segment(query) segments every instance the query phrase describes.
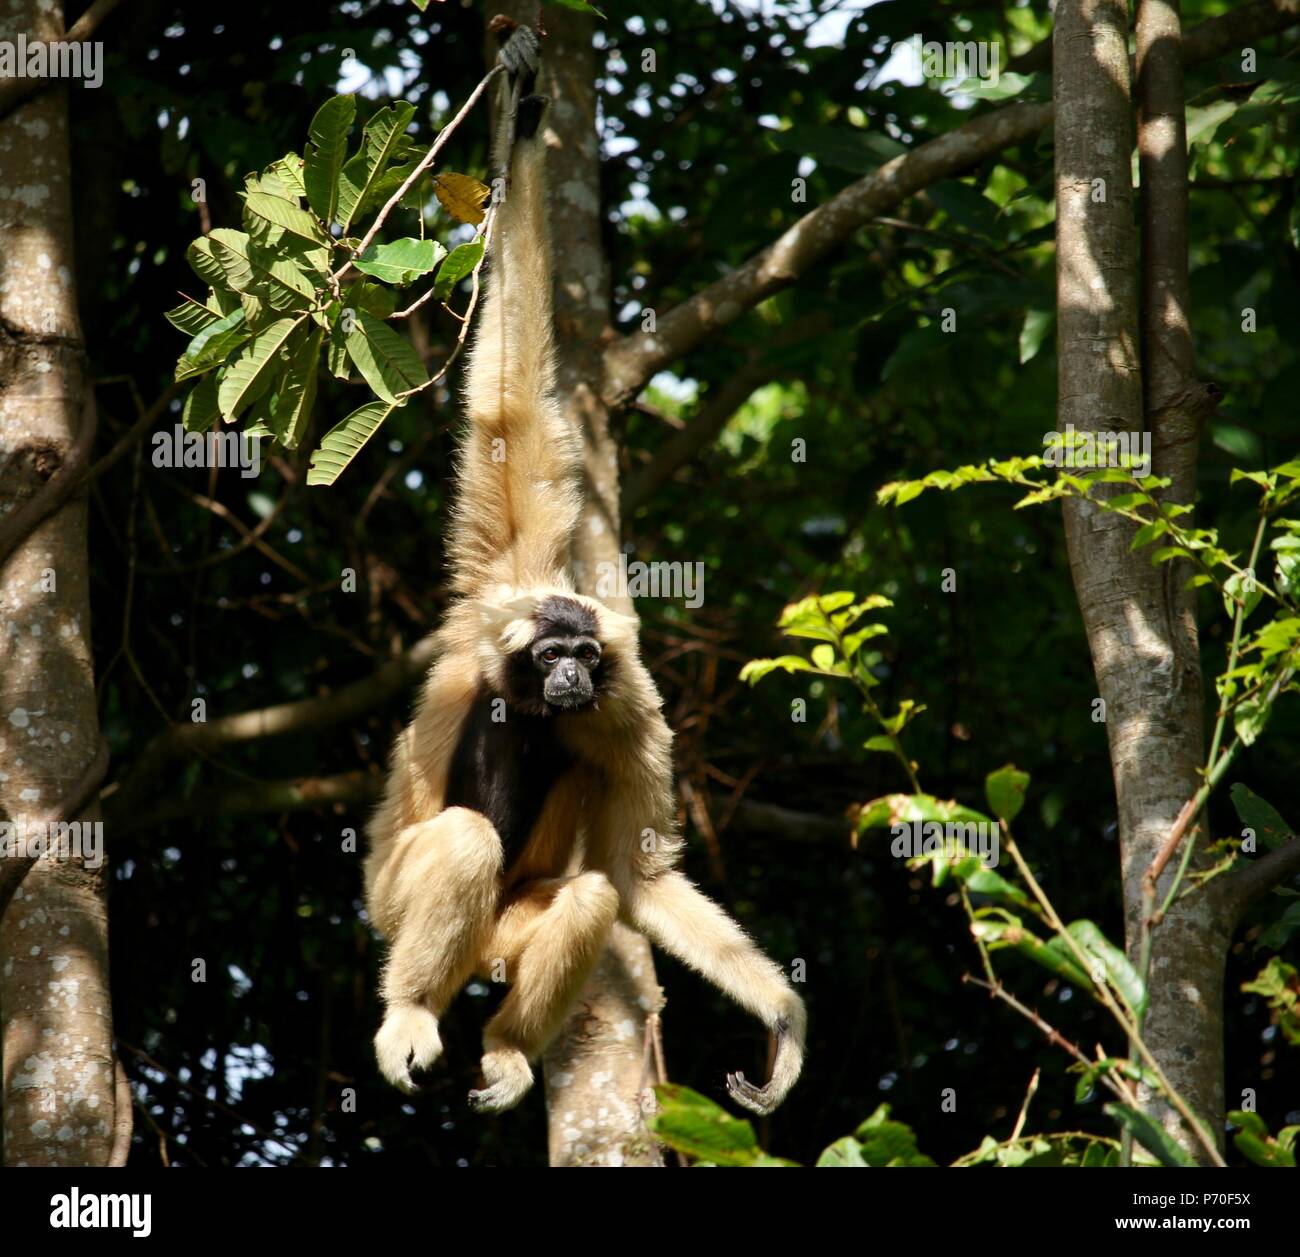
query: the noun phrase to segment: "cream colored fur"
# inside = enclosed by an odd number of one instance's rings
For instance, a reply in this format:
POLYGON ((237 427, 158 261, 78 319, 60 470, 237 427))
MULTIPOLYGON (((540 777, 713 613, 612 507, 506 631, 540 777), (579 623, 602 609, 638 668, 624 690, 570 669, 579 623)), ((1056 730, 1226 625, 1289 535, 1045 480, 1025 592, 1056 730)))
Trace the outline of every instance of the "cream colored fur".
POLYGON ((569 542, 578 518, 580 443, 555 402, 549 262, 543 177, 545 150, 540 135, 514 144, 508 191, 497 212, 489 276, 467 377, 468 428, 459 465, 460 492, 450 543, 456 599, 439 633, 439 659, 428 675, 409 726, 397 739, 383 798, 372 821, 365 873, 367 908, 390 947, 381 987, 387 1015, 375 1041, 380 1070, 398 1087, 412 1088, 411 1069, 430 1066, 442 1051, 437 1020, 470 974, 505 975, 511 990, 484 1031, 483 1086, 470 1094, 476 1108, 497 1112, 518 1103, 533 1081, 530 1065, 553 1037, 594 966, 615 920, 620 916, 714 983, 768 1026, 779 1042, 772 1080, 763 1090, 729 1076, 733 1097, 761 1113, 776 1107, 799 1075, 804 1043, 804 1007, 781 973, 730 918, 673 869, 678 853, 672 783, 672 742, 655 685, 640 659, 636 621, 574 592, 568 573, 569 542), (595 708, 552 717, 556 731, 576 765, 555 784, 519 860, 507 871, 499 837, 485 816, 445 804, 449 766, 466 716, 484 683, 499 693, 507 655, 530 645, 537 606, 553 593, 573 598, 594 612, 607 676, 595 708))

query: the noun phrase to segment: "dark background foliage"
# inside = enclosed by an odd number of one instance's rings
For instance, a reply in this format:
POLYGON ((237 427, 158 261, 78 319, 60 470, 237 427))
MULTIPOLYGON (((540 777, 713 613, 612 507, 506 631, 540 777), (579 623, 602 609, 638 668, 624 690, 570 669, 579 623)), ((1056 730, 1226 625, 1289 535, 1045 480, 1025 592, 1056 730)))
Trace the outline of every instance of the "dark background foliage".
MULTIPOLYGON (((1009 1132, 1034 1067, 1046 1067, 1030 1128, 1107 1130, 1098 1099, 1077 1107, 1061 1058, 1026 1024, 960 981, 977 964, 959 908, 870 837, 857 851, 799 830, 773 836, 726 823, 736 795, 823 817, 903 785, 889 761, 859 749, 871 732, 850 698, 779 678, 751 692, 736 681, 741 662, 778 648, 773 621, 790 598, 845 587, 894 597, 881 671, 888 694, 928 705, 907 736, 929 790, 979 804, 984 773, 1011 760, 1035 776, 1020 838, 1061 909, 1120 937, 1118 851, 1104 727, 1090 719, 1094 688, 1055 509, 1015 512, 1004 490, 935 494, 894 512, 873 504, 881 483, 996 454, 1032 453, 1055 422, 1052 330, 1030 362, 1018 360, 1027 310, 1051 310, 1050 151, 1044 139, 906 206, 914 231, 885 225, 865 231, 800 283, 693 354, 625 416, 626 471, 634 473, 670 433, 661 412, 688 419, 731 374, 757 357, 773 381, 705 452, 631 515, 625 531, 636 556, 705 562, 705 606, 644 603, 646 648, 679 738, 679 767, 713 822, 688 825, 687 868, 780 959, 806 959, 813 1036, 807 1077, 764 1133, 779 1154, 807 1161, 886 1100, 940 1162, 1009 1132), (934 332, 942 308, 958 310, 958 336, 934 332), (808 723, 790 722, 790 698, 810 698, 808 723), (940 1111, 942 1089, 956 1089, 957 1113, 940 1111), (792 439, 807 441, 807 462, 790 461, 792 439)), ((446 1058, 414 1101, 384 1086, 372 1062, 378 944, 360 914, 360 858, 341 849, 346 829, 362 831, 364 804, 272 815, 227 815, 204 800, 251 781, 378 771, 410 702, 406 696, 352 726, 259 743, 170 771, 112 850, 113 1013, 132 1078, 143 1087, 132 1164, 157 1163, 159 1131, 175 1164, 543 1164, 546 1120, 539 1088, 515 1114, 486 1121, 467 1112, 489 992, 471 988, 446 1021, 446 1058)), ((152 468, 147 444, 95 483, 92 522, 96 665, 116 775, 200 696, 212 717, 322 692, 356 679, 433 627, 445 598, 440 537, 456 420, 454 388, 399 411, 333 490, 304 488, 307 447, 250 479, 152 468), (217 500, 249 529, 276 510, 262 542, 223 560, 241 534, 194 499, 217 500), (341 569, 357 572, 357 593, 340 592, 341 569)), ((850 16, 826 46, 803 1, 764 6, 641 0, 607 6, 601 124, 615 316, 630 329, 642 303, 662 311, 761 248, 808 207, 790 203, 791 179, 806 174, 811 207, 880 162, 872 142, 924 140, 960 122, 963 110, 931 89, 876 81, 895 39, 1013 36, 1019 49, 1044 31, 1015 6, 884 3, 850 16)), ((337 89, 346 48, 372 73, 362 92, 411 99, 425 141, 483 73, 481 6, 397 3, 187 5, 138 0, 112 20, 105 87, 73 93, 79 291, 95 372, 129 377, 147 403, 165 387, 182 340, 161 318, 179 291, 199 292, 183 253, 200 228, 190 181, 205 179, 212 225, 236 224, 242 175, 301 145, 314 109, 337 89)), ((1195 322, 1202 373, 1227 393, 1202 447, 1203 514, 1240 547, 1252 523, 1249 497, 1226 490, 1228 469, 1289 457, 1298 365, 1287 316, 1300 306, 1300 263, 1292 234, 1294 121, 1288 115, 1220 135, 1199 149, 1192 209, 1195 322), (1258 308, 1260 331, 1240 333, 1241 307, 1258 308)), ((670 1075, 718 1099, 725 1069, 760 1067, 764 1047, 753 1023, 679 966, 661 957, 670 1075)), ((1227 976, 1228 1098, 1251 1086, 1270 1128, 1298 1120, 1297 1070, 1261 1002, 1237 991, 1260 967, 1246 933, 1227 976)), ((1298 728, 1285 707, 1239 774, 1289 816, 1300 812, 1291 766, 1298 728)), ((1071 990, 1010 959, 1015 988, 1087 1048, 1111 1029, 1071 990)), ((99 386, 104 449, 136 416, 129 385, 99 386)), ((454 138, 446 167, 482 174, 486 123, 481 112, 454 138)), ((364 399, 359 388, 323 379, 313 437, 364 399)), ((415 326, 417 348, 439 362, 456 327, 434 317, 415 326)), ((1231 76, 1231 63, 1197 71, 1189 93, 1231 76)), ((1206 673, 1221 665, 1223 632, 1206 633, 1206 673)), ((1225 6, 1188 3, 1188 23, 1225 6)))

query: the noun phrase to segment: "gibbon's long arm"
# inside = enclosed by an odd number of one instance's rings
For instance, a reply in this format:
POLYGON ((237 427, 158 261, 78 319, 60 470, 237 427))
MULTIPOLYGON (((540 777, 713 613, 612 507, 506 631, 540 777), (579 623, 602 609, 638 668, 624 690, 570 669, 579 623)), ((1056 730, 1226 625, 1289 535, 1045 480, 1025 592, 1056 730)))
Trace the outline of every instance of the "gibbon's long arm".
POLYGON ((454 591, 474 596, 506 586, 518 588, 564 584, 570 538, 579 516, 580 439, 556 403, 550 254, 543 171, 546 152, 540 125, 546 100, 523 94, 536 70, 537 39, 527 27, 520 27, 502 50, 501 61, 506 67, 495 168, 506 172, 493 196, 505 193, 495 205, 485 295, 469 363, 467 386, 468 434, 461 452, 460 493, 450 539, 454 591))

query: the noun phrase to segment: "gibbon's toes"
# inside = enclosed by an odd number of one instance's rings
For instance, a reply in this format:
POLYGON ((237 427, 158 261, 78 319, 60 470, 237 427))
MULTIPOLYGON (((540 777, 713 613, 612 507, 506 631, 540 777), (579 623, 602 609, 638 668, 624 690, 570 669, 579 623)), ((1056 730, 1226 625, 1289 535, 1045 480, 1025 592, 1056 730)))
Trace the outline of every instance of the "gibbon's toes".
POLYGON ((765 1116, 773 1112, 780 1102, 781 1097, 775 1094, 771 1086, 760 1088, 754 1086, 746 1080, 742 1072, 727 1074, 727 1085, 729 1093, 735 1102, 747 1109, 761 1116, 765 1116))
POLYGON ((533 1081, 532 1071, 521 1051, 497 1050, 485 1053, 481 1066, 486 1086, 469 1091, 469 1103, 477 1113, 499 1113, 515 1107, 529 1090, 533 1081))
POLYGON ((426 1069, 436 1061, 442 1050, 436 1018, 426 1009, 413 1004, 391 1008, 374 1040, 377 1060, 382 1074, 394 1085, 409 1094, 417 1089, 410 1075, 412 1069, 426 1069))

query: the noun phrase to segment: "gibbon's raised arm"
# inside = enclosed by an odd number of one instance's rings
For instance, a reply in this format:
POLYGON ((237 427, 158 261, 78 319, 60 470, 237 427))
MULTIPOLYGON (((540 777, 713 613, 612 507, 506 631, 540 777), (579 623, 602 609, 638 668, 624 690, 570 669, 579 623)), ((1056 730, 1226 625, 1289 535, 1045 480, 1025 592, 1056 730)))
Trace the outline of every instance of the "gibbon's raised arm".
POLYGON ((455 592, 477 597, 506 585, 518 589, 562 583, 570 539, 580 513, 580 439, 555 400, 550 251, 543 167, 546 155, 541 124, 547 101, 525 93, 536 67, 536 38, 522 26, 503 50, 502 60, 528 55, 531 41, 532 65, 499 80, 503 88, 495 167, 506 172, 497 184, 485 294, 469 362, 466 396, 469 424, 459 467, 460 490, 449 545, 455 592))

